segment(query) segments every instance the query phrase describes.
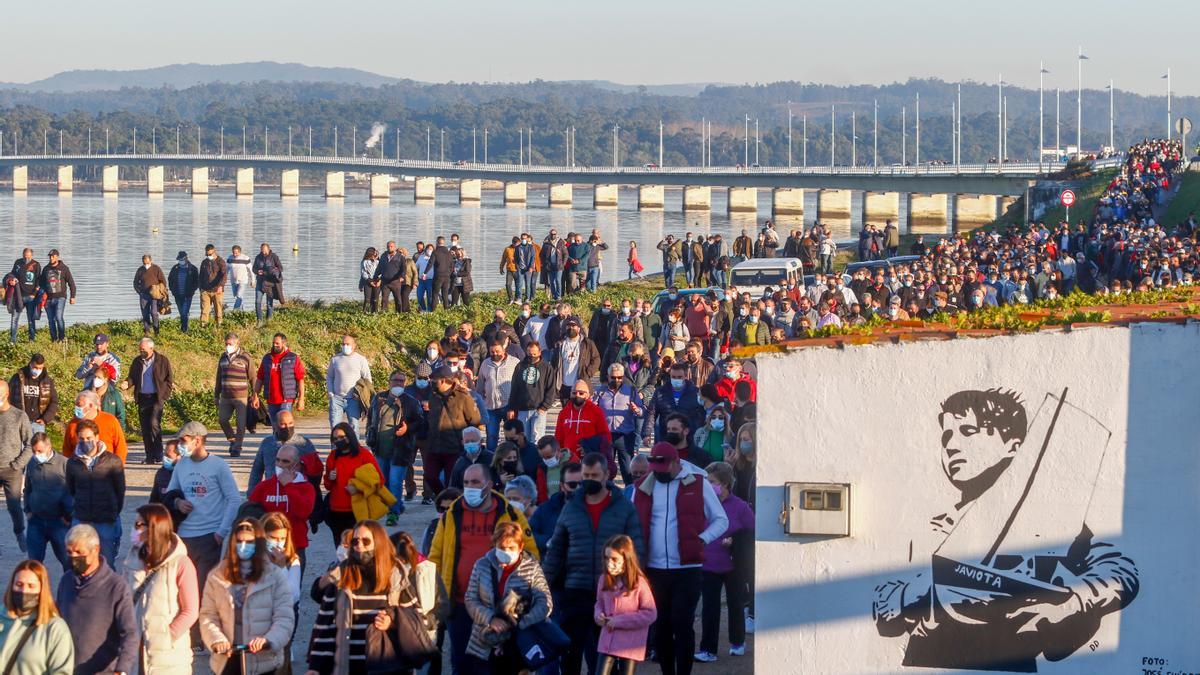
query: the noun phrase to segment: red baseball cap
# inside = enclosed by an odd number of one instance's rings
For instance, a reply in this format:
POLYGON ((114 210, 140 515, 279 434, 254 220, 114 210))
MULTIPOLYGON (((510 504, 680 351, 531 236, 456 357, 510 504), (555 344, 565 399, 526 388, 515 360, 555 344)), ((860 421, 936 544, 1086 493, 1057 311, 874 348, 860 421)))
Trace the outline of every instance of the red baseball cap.
POLYGON ((649 460, 649 467, 651 471, 665 471, 669 470, 672 463, 679 459, 678 449, 668 442, 662 441, 655 444, 651 449, 649 460))

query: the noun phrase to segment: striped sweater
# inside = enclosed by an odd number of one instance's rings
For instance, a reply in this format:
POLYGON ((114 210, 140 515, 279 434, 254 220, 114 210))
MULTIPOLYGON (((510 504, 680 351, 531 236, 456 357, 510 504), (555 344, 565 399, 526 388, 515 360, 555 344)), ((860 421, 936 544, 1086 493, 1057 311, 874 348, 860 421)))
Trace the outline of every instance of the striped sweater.
POLYGON ((239 399, 247 399, 255 388, 255 369, 249 356, 239 349, 232 356, 227 353, 223 353, 218 363, 215 384, 215 394, 218 398, 239 399))
POLYGON ((366 674, 365 648, 366 628, 372 624, 376 614, 390 606, 398 606, 398 597, 404 581, 398 570, 393 571, 392 582, 388 590, 381 593, 367 592, 374 587, 373 567, 368 569, 359 591, 337 588, 343 565, 356 564, 348 560, 332 570, 314 589, 314 597, 319 593, 320 606, 313 626, 308 655, 308 667, 321 675, 344 673, 351 675, 366 674), (339 662, 346 664, 346 669, 338 669, 339 662))

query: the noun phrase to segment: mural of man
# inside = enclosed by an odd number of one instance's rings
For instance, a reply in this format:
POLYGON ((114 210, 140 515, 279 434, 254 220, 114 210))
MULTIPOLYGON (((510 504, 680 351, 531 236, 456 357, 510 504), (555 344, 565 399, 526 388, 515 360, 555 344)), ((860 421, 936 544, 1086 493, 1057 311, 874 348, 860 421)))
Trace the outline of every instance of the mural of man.
MULTIPOLYGON (((1063 556, 996 554, 1024 499, 1022 495, 1008 513, 999 514, 995 545, 970 559, 952 559, 937 555, 961 521, 1014 462, 1019 453, 1038 452, 1035 439, 1022 451, 1029 427, 1025 407, 1015 392, 992 389, 956 392, 943 402, 939 415, 942 469, 961 497, 952 509, 931 519, 927 540, 910 544, 910 562, 924 560, 920 556, 932 552, 931 568, 904 579, 890 580, 876 587, 872 614, 881 637, 909 636, 903 666, 1022 672, 1035 672, 1038 655, 1054 662, 1068 657, 1093 637, 1105 615, 1120 610, 1134 599, 1140 587, 1135 563, 1110 544, 1096 541, 1085 522, 1063 556)), ((986 515, 976 509, 974 526, 986 515)), ((1040 462, 1028 463, 1036 475, 1040 462)), ((1034 484, 1030 476, 1025 489, 1034 484)))

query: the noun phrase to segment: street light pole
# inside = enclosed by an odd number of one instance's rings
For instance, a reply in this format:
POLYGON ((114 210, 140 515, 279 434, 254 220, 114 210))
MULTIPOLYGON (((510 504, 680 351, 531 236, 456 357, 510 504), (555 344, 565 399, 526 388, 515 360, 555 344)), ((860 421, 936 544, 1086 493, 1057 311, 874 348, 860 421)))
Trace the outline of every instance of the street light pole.
POLYGON ((1061 155, 1061 144, 1060 140, 1061 122, 1061 88, 1056 88, 1056 95, 1055 99, 1056 107, 1055 134, 1056 158, 1061 155))
POLYGON ((961 165, 962 158, 961 155, 961 145, 963 130, 961 121, 963 108, 962 109, 961 84, 958 84, 956 97, 957 105, 955 121, 956 134, 955 157, 956 166, 961 165))
POLYGON ((431 161, 431 128, 427 126, 427 144, 426 162, 431 161))
POLYGON ((745 116, 744 143, 744 158, 743 167, 748 166, 749 162, 748 160, 749 156, 749 123, 750 119, 747 113, 745 116))
POLYGON ((852 139, 852 148, 851 167, 856 167, 856 147, 857 143, 856 120, 856 111, 852 110, 852 131, 851 135, 852 139))
POLYGON ((613 131, 613 166, 614 170, 619 166, 619 126, 614 124, 613 131))
POLYGON ((489 129, 485 127, 484 132, 484 142, 483 146, 484 150, 484 165, 488 164, 488 143, 489 129))
POLYGON ((1167 82, 1167 138, 1168 142, 1172 140, 1173 133, 1172 104, 1171 75, 1171 69, 1168 67, 1166 74, 1164 77, 1167 82))
POLYGON ((803 167, 807 168, 807 116, 806 114, 802 116, 802 163, 803 167))
POLYGON ((444 151, 444 145, 445 129, 443 128, 439 130, 440 132, 440 160, 438 161, 445 162, 444 151))
POLYGON ((1044 66, 1044 62, 1039 62, 1039 141, 1038 154, 1039 174, 1043 169, 1043 150, 1045 146, 1044 137, 1044 75, 1048 72, 1044 66))
POLYGON ((476 154, 476 128, 472 127, 472 163, 475 164, 477 159, 476 154))
POLYGON ((920 96, 918 92, 916 95, 915 110, 915 158, 914 165, 920 166, 920 96))
POLYGON ((793 115, 790 106, 790 101, 788 101, 788 150, 787 154, 788 160, 788 165, 789 169, 792 168, 793 162, 792 158, 793 142, 792 127, 793 115))
POLYGON ((1109 118, 1109 147, 1115 151, 1114 134, 1114 121, 1115 117, 1114 100, 1114 92, 1115 92, 1113 80, 1111 78, 1108 87, 1110 93, 1109 118))
POLYGON ((873 166, 878 169, 878 102, 876 98, 873 102, 873 166))
POLYGON ((907 166, 907 150, 906 146, 907 140, 907 130, 906 111, 906 107, 902 106, 902 157, 901 166, 907 166))
POLYGON ((1082 153, 1082 61, 1089 58, 1082 53, 1082 46, 1078 46, 1078 65, 1077 94, 1077 138, 1076 153, 1082 153))
POLYGON ((998 145, 997 160, 998 165, 1003 163, 1003 81, 1002 74, 998 76, 998 108, 997 112, 998 126, 998 132, 997 141, 998 145))
POLYGON ((664 156, 663 148, 664 142, 664 127, 663 122, 660 118, 659 133, 659 141, 658 164, 660 168, 663 166, 664 156))
POLYGON ((830 149, 831 153, 831 157, 830 166, 831 170, 835 165, 836 153, 835 155, 836 143, 836 104, 831 105, 831 127, 830 131, 831 139, 830 149))

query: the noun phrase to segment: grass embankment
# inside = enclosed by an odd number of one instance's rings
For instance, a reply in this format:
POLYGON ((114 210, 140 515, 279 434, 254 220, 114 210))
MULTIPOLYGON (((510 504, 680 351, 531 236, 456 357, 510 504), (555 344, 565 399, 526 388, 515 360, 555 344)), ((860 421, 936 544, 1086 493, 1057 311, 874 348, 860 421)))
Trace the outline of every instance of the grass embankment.
POLYGON ((1186 221, 1190 213, 1200 210, 1200 173, 1189 171, 1183 174, 1179 184, 1179 188, 1162 218, 1163 224, 1169 228, 1186 221))
MULTIPOLYGON (((257 360, 270 349, 271 338, 277 331, 288 335, 290 348, 302 358, 307 374, 306 413, 323 415, 328 402, 324 386, 326 369, 332 355, 340 348, 343 333, 356 335, 360 351, 370 360, 377 385, 382 387, 389 373, 397 368, 410 372, 431 339, 441 339, 447 326, 457 326, 463 319, 473 321, 478 331, 491 321, 494 308, 505 307, 510 322, 517 317, 520 308, 508 304, 503 291, 473 294, 471 304, 428 312, 363 314, 360 302, 292 301, 277 310, 267 326, 257 329, 253 312, 227 312, 223 328, 202 324, 194 317, 188 333, 180 333, 178 318, 165 319, 155 345, 173 365, 175 390, 164 413, 164 428, 176 429, 188 420, 199 420, 215 430, 217 419, 212 395, 216 363, 224 348, 224 334, 231 331, 239 334, 243 348, 257 360)), ((83 356, 92 349, 92 336, 101 332, 110 335, 110 350, 122 359, 122 377, 137 354, 142 332, 140 320, 124 320, 95 324, 78 324, 68 327, 65 343, 51 343, 46 330, 40 330, 36 342, 0 343, 0 371, 6 379, 38 352, 44 355, 58 387, 60 418, 69 418, 80 383, 73 375, 83 356)), ((635 281, 604 284, 596 293, 583 292, 567 298, 586 322, 605 297, 618 302, 622 297, 651 297, 662 288, 661 276, 635 281)), ((130 436, 137 437, 137 411, 129 393, 125 392, 130 436)), ((62 430, 51 428, 57 444, 62 430)), ((538 302, 549 297, 539 292, 538 302)))

